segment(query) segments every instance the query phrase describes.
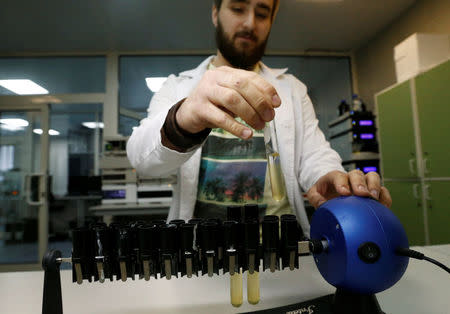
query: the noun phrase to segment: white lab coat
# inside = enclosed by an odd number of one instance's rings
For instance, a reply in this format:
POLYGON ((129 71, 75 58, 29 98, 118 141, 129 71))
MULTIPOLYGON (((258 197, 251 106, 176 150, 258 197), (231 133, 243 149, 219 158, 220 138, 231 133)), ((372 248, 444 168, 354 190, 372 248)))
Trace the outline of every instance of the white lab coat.
MULTIPOLYGON (((282 170, 284 175, 288 199, 304 232, 308 237, 310 228, 305 210, 300 186, 306 191, 322 176, 331 171, 336 170, 344 171, 341 165, 341 160, 338 154, 332 149, 319 128, 312 104, 307 94, 307 87, 293 76, 285 73, 287 69, 272 69, 260 63, 261 68, 260 75, 275 87, 281 99, 281 106, 275 109, 275 122, 282 170)), ((188 96, 204 74, 213 56, 210 56, 195 69, 183 72, 178 76, 170 75, 159 92, 152 98, 148 111, 148 117, 142 120, 139 127, 134 130, 127 144, 127 152, 129 160, 138 173, 148 176, 164 176, 170 174, 177 174, 178 181, 174 189, 173 200, 167 220, 176 219, 188 220, 192 217, 197 197, 198 178, 201 155, 201 144, 187 152, 181 153, 170 149, 162 145, 160 131, 168 111, 175 103, 188 96)))

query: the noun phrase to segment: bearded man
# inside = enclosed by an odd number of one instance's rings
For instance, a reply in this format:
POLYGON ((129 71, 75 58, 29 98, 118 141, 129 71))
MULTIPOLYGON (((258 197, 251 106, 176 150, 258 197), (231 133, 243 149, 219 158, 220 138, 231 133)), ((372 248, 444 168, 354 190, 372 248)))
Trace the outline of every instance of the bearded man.
POLYGON ((139 174, 156 177, 176 174, 178 179, 169 213, 168 220, 211 217, 225 219, 227 206, 249 203, 258 204, 261 215, 294 213, 305 235, 309 236, 309 224, 305 210, 302 190, 306 191, 309 202, 315 207, 330 199, 340 195, 356 195, 375 198, 387 206, 391 206, 391 198, 387 189, 381 186, 380 177, 374 172, 365 174, 357 169, 348 173, 342 168, 340 156, 330 147, 319 127, 306 86, 284 69, 272 69, 260 62, 279 6, 279 0, 215 0, 212 9, 212 21, 216 30, 217 54, 207 58, 195 69, 170 76, 158 93, 154 95, 148 109, 148 115, 134 131, 127 144, 128 158, 139 174), (282 176, 279 182, 270 181, 263 130, 268 125, 277 131, 271 133, 277 143, 282 176), (285 191, 281 198, 272 198, 271 189, 275 183, 278 190, 285 191))

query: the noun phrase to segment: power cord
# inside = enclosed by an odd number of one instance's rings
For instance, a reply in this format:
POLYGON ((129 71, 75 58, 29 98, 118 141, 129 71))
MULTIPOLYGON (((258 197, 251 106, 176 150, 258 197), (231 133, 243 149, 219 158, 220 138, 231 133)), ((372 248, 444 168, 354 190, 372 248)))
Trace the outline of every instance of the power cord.
POLYGON ((400 248, 396 249, 396 254, 403 256, 404 256, 421 260, 425 260, 434 264, 440 267, 449 273, 450 273, 450 268, 439 262, 435 260, 424 255, 424 254, 417 251, 405 248, 400 248))

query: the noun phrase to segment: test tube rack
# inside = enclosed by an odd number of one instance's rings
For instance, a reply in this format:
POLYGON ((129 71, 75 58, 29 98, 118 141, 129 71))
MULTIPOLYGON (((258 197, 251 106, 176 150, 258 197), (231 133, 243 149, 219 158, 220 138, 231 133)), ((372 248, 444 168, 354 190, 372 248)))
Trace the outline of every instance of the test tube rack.
MULTIPOLYGON (((228 207, 227 220, 211 219, 172 220, 168 223, 162 220, 156 220, 149 222, 138 221, 127 224, 112 223, 108 226, 102 222, 86 227, 77 228, 72 231, 72 257, 61 257, 61 251, 51 250, 44 256, 42 264, 45 271, 42 314, 63 314, 61 286, 59 270, 61 263, 72 263, 72 281, 80 284, 87 282, 123 281, 139 279, 144 280, 179 277, 189 277, 224 275, 229 272, 230 277, 247 272, 248 278, 256 278, 257 285, 249 303, 256 304, 259 300, 259 282, 257 277, 261 264, 263 271, 268 270, 272 272, 288 269, 292 271, 299 268, 299 257, 314 253, 319 246, 322 250, 320 241, 305 239, 294 215, 282 215, 281 217, 270 215, 259 217, 259 207, 254 205, 228 207)), ((335 301, 344 300, 343 308, 356 299, 353 295, 350 299, 349 294, 339 290, 335 294, 340 297, 335 301)), ((369 296, 370 301, 377 310, 369 313, 382 313, 374 296, 369 296)))

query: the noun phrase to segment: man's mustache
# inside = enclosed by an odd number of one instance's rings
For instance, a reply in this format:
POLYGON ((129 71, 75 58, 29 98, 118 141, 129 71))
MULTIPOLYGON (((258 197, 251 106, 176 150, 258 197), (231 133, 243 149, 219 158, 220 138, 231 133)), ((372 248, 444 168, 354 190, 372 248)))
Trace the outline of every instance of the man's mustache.
POLYGON ((241 32, 237 32, 234 37, 236 38, 237 37, 245 37, 250 39, 254 41, 257 41, 257 37, 253 32, 243 31, 239 31, 241 32))

